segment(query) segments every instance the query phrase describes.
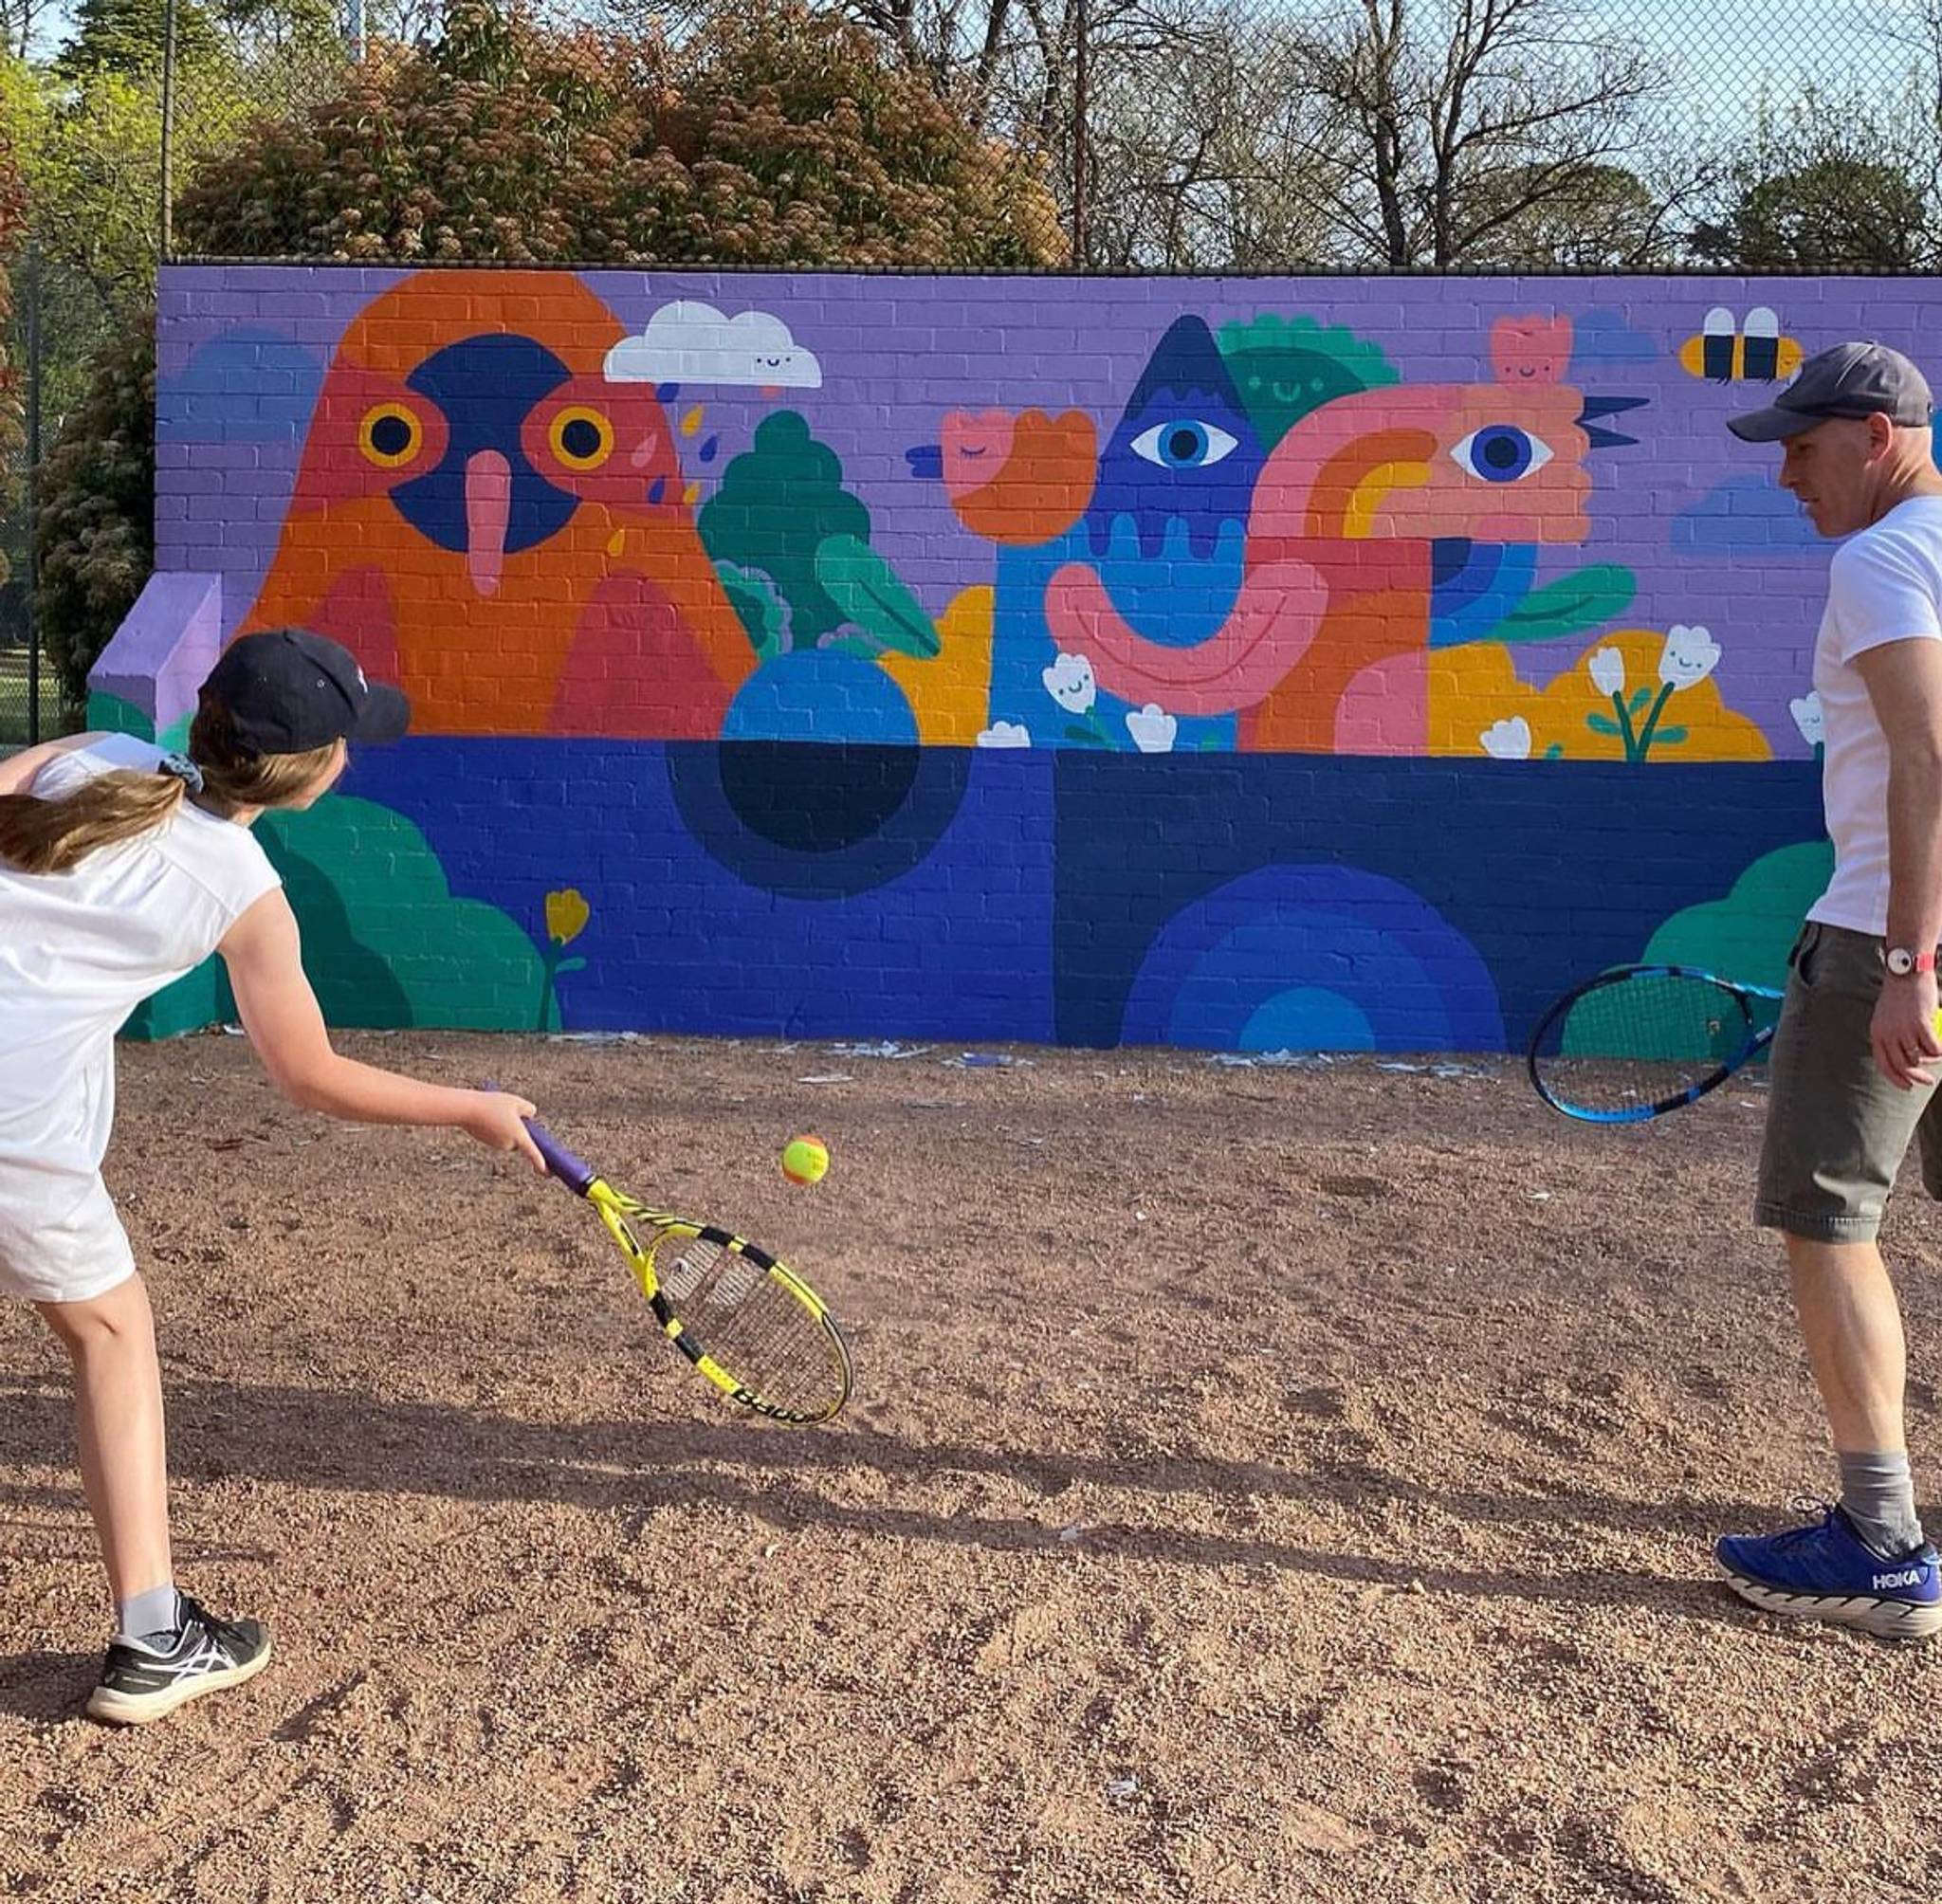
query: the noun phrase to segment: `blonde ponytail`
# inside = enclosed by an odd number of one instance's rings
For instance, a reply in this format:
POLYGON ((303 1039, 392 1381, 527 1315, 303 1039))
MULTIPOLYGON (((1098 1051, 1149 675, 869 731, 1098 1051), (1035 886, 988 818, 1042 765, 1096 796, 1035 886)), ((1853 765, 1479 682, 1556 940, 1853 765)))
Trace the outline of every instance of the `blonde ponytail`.
MULTIPOLYGON (((156 830, 175 814, 190 788, 180 772, 117 769, 93 777, 70 794, 49 800, 27 794, 0 797, 0 861, 27 873, 64 873, 95 851, 156 830)), ((336 763, 339 742, 296 754, 260 755, 247 752, 237 744, 226 708, 206 693, 191 728, 186 754, 205 807, 225 817, 246 809, 286 806, 304 796, 336 763)))
POLYGON ((0 860, 28 873, 64 873, 95 851, 156 829, 175 813, 187 790, 181 778, 135 770, 115 770, 96 776, 68 796, 46 800, 28 795, 0 796, 0 860))

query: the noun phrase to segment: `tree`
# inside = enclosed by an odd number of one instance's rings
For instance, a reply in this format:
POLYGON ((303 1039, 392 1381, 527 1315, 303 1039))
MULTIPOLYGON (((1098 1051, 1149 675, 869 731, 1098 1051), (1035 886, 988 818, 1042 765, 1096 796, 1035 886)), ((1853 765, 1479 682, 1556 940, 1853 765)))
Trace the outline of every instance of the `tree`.
POLYGON ((22 60, 30 58, 38 49, 44 25, 49 17, 59 15, 54 0, 0 0, 0 55, 22 60))
POLYGON ((1425 0, 1359 0, 1343 24, 1318 32, 1309 42, 1309 84, 1323 113, 1311 147, 1332 171, 1331 209, 1347 245, 1346 262, 1455 268, 1482 259, 1520 224, 1594 189, 1595 181, 1644 143, 1643 108, 1663 86, 1665 77, 1642 50, 1579 18, 1572 0, 1455 0, 1448 15, 1432 13, 1425 0))
MULTIPOLYGON (((163 0, 81 0, 73 14, 74 29, 55 63, 60 73, 72 78, 103 69, 126 75, 160 74, 166 39, 167 9, 163 0)), ((207 61, 216 54, 220 41, 211 12, 195 0, 176 0, 174 27, 176 58, 186 61, 207 61)))
POLYGON ((1329 169, 1315 154, 1315 119, 1308 95, 1305 43, 1288 22, 1255 12, 1241 0, 1167 0, 1107 16, 1092 31, 1085 133, 1089 264, 1116 269, 1285 269, 1328 259, 1333 251, 1329 169))
MULTIPOLYGON (((1678 211, 1690 192, 1676 189, 1656 191, 1638 174, 1621 165, 1583 167, 1561 190, 1548 191, 1524 169, 1511 169, 1478 189, 1475 196, 1480 212, 1499 198, 1514 207, 1514 214, 1477 238, 1466 262, 1472 265, 1524 269, 1627 270, 1664 268, 1678 261, 1678 211)), ((1707 174, 1695 172, 1689 180, 1695 191, 1707 174)))
POLYGON ((177 204, 179 242, 201 254, 544 262, 917 265, 964 268, 1048 265, 1063 256, 1055 213, 1030 156, 978 131, 847 23, 795 8, 716 21, 683 44, 546 28, 475 0, 451 8, 440 46, 359 67, 340 94, 302 113, 258 126, 232 154, 204 168, 177 204))
POLYGON ((1936 163, 1935 128, 1885 124, 1857 102, 1838 109, 1810 91, 1781 119, 1766 118, 1732 167, 1728 201, 1718 216, 1695 226, 1692 246, 1700 258, 1733 268, 1817 271, 1850 269, 1913 270, 1933 266, 1938 254, 1931 175, 1936 163))
POLYGON ((144 312, 100 355, 86 398, 70 414, 44 466, 34 531, 38 562, 37 606, 43 640, 71 705, 85 701, 87 673, 137 596, 153 566, 155 355, 153 312, 144 312))

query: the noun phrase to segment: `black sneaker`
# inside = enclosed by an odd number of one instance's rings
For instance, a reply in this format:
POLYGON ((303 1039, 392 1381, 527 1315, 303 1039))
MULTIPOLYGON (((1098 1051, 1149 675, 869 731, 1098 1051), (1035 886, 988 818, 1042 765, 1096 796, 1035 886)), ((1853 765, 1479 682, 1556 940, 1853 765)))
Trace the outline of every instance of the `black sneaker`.
POLYGON ((178 1595, 180 1623, 174 1635, 155 1634, 138 1642, 117 1640, 108 1646, 101 1679, 85 1709, 91 1718, 134 1726, 157 1720, 192 1699, 247 1681, 268 1662, 271 1645, 262 1625, 253 1619, 231 1622, 212 1618, 190 1595, 178 1595))

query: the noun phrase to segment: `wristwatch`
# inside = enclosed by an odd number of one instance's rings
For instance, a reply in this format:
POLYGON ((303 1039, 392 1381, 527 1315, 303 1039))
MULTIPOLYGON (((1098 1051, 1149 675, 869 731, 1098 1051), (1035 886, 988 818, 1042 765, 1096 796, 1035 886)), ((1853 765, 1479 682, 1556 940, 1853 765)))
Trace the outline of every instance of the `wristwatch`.
POLYGON ((1937 968, 1937 954, 1933 951, 1915 952, 1905 947, 1889 947, 1883 955, 1886 968, 1890 974, 1899 977, 1934 972, 1937 968))

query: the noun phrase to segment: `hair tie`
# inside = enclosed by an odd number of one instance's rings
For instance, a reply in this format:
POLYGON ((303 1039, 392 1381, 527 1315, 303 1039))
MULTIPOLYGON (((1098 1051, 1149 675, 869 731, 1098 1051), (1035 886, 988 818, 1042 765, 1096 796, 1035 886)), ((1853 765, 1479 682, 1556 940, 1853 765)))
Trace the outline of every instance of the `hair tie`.
POLYGON ((171 753, 162 756, 156 771, 181 780, 190 794, 200 794, 204 789, 204 776, 200 767, 185 754, 171 753))

